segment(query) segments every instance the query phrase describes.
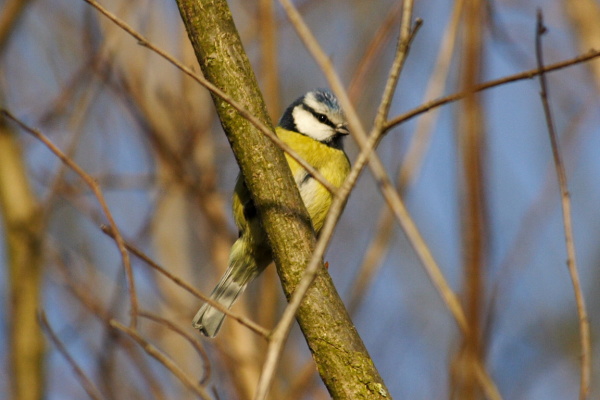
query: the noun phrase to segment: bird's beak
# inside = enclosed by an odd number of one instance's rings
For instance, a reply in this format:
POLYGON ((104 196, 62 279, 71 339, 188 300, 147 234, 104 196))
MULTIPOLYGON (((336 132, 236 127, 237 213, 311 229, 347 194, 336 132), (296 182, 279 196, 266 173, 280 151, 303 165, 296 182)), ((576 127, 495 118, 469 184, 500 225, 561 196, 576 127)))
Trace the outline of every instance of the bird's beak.
POLYGON ((347 125, 343 124, 338 124, 335 129, 338 134, 344 135, 348 135, 349 133, 349 131, 347 125))

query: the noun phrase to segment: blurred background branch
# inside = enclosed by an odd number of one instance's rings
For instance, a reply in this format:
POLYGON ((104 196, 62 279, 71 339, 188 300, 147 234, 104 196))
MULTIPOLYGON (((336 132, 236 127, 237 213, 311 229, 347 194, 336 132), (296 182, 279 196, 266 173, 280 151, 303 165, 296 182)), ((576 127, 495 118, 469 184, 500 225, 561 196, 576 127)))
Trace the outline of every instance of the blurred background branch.
MULTIPOLYGON (((8 339, 39 340, 40 347, 26 346, 30 354, 42 354, 42 332, 35 320, 35 310, 42 303, 47 323, 65 351, 50 343, 45 359, 16 357, 27 362, 32 399, 79 399, 87 396, 82 383, 85 375, 105 399, 180 398, 253 399, 264 359, 267 341, 230 317, 214 342, 197 336, 189 324, 203 294, 207 294, 224 270, 235 231, 229 208, 237 167, 207 91, 196 81, 133 39, 82 1, 45 0, 33 2, 7 0, 0 4, 0 49, 0 85, 4 107, 30 126, 35 126, 97 182, 128 245, 147 257, 131 259, 140 308, 136 341, 110 324, 129 322, 130 302, 120 253, 99 227, 106 222, 101 207, 83 182, 30 136, 13 132, 0 136, 0 170, 6 170, 0 192, 21 191, 11 202, 17 213, 2 205, 0 237, 0 343, 0 392, 25 400, 12 389, 16 350, 8 339), (199 387, 191 388, 143 348, 158 350, 199 387), (19 247, 27 277, 12 279, 13 252, 19 247), (30 325, 12 334, 11 314, 26 318, 30 325), (28 297, 28 312, 19 312, 11 292, 28 297), (17 218, 28 225, 14 236, 17 218), (164 269, 147 268, 148 260, 164 269)), ((467 378, 482 373, 458 358, 469 342, 504 399, 560 400, 577 396, 581 371, 579 325, 573 291, 564 261, 567 257, 553 161, 538 96, 534 48, 535 2, 486 2, 467 17, 464 1, 415 3, 414 15, 424 20, 404 66, 377 154, 387 174, 396 171, 396 189, 452 292, 462 292, 468 323, 480 331, 478 340, 466 342, 426 274, 405 233, 397 226, 371 172, 360 174, 325 255, 332 278, 393 398, 451 398, 458 386, 452 377, 467 378), (481 240, 466 251, 466 212, 483 212, 481 240), (463 29, 470 29, 471 41, 480 43, 477 57, 468 54, 463 29), (467 274, 468 258, 480 254, 478 275, 467 274), (480 131, 467 129, 465 118, 478 115, 480 131), (480 134, 473 147, 456 138, 480 134), (480 157, 469 168, 466 156, 480 157)), ((557 134, 570 190, 573 228, 582 290, 590 317, 600 312, 597 233, 600 229, 597 149, 600 145, 598 66, 597 1, 551 0, 543 5, 546 27, 544 56, 557 134)), ((338 75, 363 126, 373 122, 396 47, 403 3, 393 0, 374 2, 294 0, 294 4, 338 75)), ((309 89, 329 85, 276 1, 228 1, 272 120, 278 120, 283 107, 309 89)), ((192 72, 200 74, 175 2, 106 0, 101 4, 192 72)), ((300 331, 294 323, 273 378, 269 399, 329 399, 300 331)), ((278 323, 286 303, 272 267, 232 310, 265 334, 278 323)), ((591 357, 590 399, 599 397, 599 360, 591 357)), ((349 140, 346 149, 354 164, 361 147, 349 140)), ((591 337, 599 336, 600 324, 590 318, 591 337)), ((594 342, 590 354, 599 353, 594 342)))
MULTIPOLYGON (((265 364, 254 399, 266 399, 277 364, 272 360, 279 360, 292 323, 290 316, 295 316, 313 356, 318 371, 331 396, 336 399, 367 398, 390 398, 389 393, 353 324, 328 274, 322 266, 322 254, 315 251, 314 231, 307 222, 308 216, 281 151, 261 132, 251 125, 247 118, 233 111, 229 100, 213 94, 215 105, 223 128, 238 162, 244 180, 268 237, 283 289, 291 305, 295 303, 295 308, 285 314, 270 336, 265 364), (307 280, 304 275, 311 270, 309 261, 313 258, 312 276, 307 280)), ((178 0, 180 12, 203 74, 213 84, 239 103, 266 126, 269 120, 256 78, 246 54, 226 1, 222 0, 192 1, 178 0)))
POLYGON ((475 88, 484 75, 483 52, 484 46, 485 10, 483 1, 466 1, 462 22, 463 27, 461 38, 460 89, 467 93, 463 101, 456 106, 457 140, 458 157, 461 161, 458 178, 461 201, 460 211, 461 219, 461 243, 463 250, 463 266, 462 297, 468 328, 461 341, 460 348, 454 358, 451 371, 452 399, 476 400, 482 398, 482 392, 477 382, 476 364, 485 365, 485 349, 482 320, 486 297, 484 284, 488 254, 487 235, 487 197, 484 192, 486 175, 486 135, 487 131, 481 94, 476 92, 475 88))
POLYGON ((32 189, 20 146, 16 135, 8 125, 3 115, 0 120, 0 211, 4 225, 4 240, 7 252, 5 273, 8 277, 4 288, 8 294, 8 304, 12 305, 8 311, 6 351, 8 355, 7 366, 10 373, 6 375, 11 384, 12 395, 15 399, 34 400, 42 398, 44 391, 44 339, 38 325, 36 313, 40 303, 42 290, 43 264, 42 242, 44 225, 42 210, 32 189))
MULTIPOLYGON (((552 151, 560 194, 565 240, 565 245, 567 253, 567 266, 572 282, 577 309, 579 324, 581 355, 581 366, 579 399, 584 400, 588 398, 590 389, 591 350, 589 320, 584 296, 582 291, 574 241, 571 202, 565 169, 562 157, 562 151, 557 136, 554 119, 550 103, 546 75, 542 73, 539 77, 540 87, 540 96, 545 117, 552 151)), ((542 10, 538 9, 537 13, 536 42, 536 57, 538 68, 542 69, 544 64, 542 38, 548 31, 544 23, 542 10)))

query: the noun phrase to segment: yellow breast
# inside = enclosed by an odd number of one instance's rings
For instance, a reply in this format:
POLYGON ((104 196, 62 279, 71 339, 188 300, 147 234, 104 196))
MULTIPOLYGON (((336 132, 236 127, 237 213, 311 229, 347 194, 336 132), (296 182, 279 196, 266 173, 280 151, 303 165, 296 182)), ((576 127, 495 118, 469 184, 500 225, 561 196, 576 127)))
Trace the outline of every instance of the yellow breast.
MULTIPOLYGON (((337 188, 341 186, 350 171, 350 164, 346 155, 342 150, 331 147, 301 134, 278 127, 276 131, 279 137, 312 166, 320 172, 327 181, 337 188)), ((314 229, 318 233, 322 227, 333 198, 333 196, 325 187, 315 180, 307 176, 307 171, 288 155, 286 153, 286 158, 299 189, 304 203, 312 220, 314 229)))

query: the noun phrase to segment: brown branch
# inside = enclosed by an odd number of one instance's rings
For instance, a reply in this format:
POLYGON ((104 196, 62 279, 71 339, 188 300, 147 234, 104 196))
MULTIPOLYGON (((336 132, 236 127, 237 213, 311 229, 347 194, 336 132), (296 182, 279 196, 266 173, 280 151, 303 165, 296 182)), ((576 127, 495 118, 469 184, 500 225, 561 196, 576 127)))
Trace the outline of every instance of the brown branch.
MULTIPOLYGON (((309 281, 317 266, 317 257, 321 257, 326 247, 331 233, 339 216, 346 197, 354 185, 361 171, 368 163, 384 198, 402 227, 436 289, 452 314, 461 330, 466 334, 469 328, 466 322, 465 314, 457 297, 448 284, 430 249, 425 242, 400 196, 393 186, 381 161, 374 150, 385 131, 385 124, 379 129, 373 128, 371 134, 367 136, 355 111, 331 62, 289 0, 279 0, 282 4, 299 36, 323 72, 346 112, 351 132, 361 148, 361 152, 346 180, 335 196, 327 218, 321 232, 313 258, 306 268, 303 280, 309 281)), ((501 397, 495 385, 482 365, 476 364, 477 376, 488 397, 492 399, 500 399, 501 397)), ((400 44, 388 79, 394 79, 395 69, 403 66, 403 59, 408 53, 404 51, 400 44)), ((392 95, 393 91, 387 91, 380 104, 380 110, 390 105, 388 95, 392 95)), ((295 305, 292 299, 280 323, 284 323, 285 314, 295 305)), ((410 45, 410 38, 400 38, 400 42, 405 41, 410 45)), ((404 29, 404 33, 416 30, 404 29)), ((404 5, 406 10, 410 5, 404 5)))
MULTIPOLYGON (((392 236, 394 220, 392 212, 388 206, 384 204, 381 208, 377 221, 375 230, 376 234, 372 239, 369 248, 365 253, 358 273, 354 281, 354 285, 350 292, 349 310, 352 314, 359 305, 363 297, 363 293, 370 283, 383 260, 389 246, 389 242, 392 236)), ((424 121, 429 121, 433 118, 421 118, 416 131, 412 138, 410 147, 399 171, 397 181, 398 192, 402 195, 411 179, 417 170, 416 165, 424 152, 428 135, 420 134, 428 129, 421 126, 424 121)), ((435 71, 443 70, 449 62, 439 61, 444 56, 440 56, 435 64, 437 68, 434 72, 434 84, 439 81, 440 73, 435 71)), ((444 42, 452 43, 454 35, 450 34, 444 34, 444 42)), ((452 52, 447 50, 449 46, 443 44, 441 48, 446 49, 442 54, 450 58, 452 52)), ((457 15, 456 9, 460 7, 458 2, 452 15, 457 15)), ((427 93, 437 86, 430 84, 427 93)), ((411 36, 416 35, 416 26, 411 36)), ((452 21, 457 19, 453 16, 452 21)))
POLYGON ((212 400, 212 397, 208 393, 204 387, 193 379, 182 370, 169 356, 165 354, 149 342, 136 330, 123 325, 114 319, 109 321, 111 327, 125 334, 139 344, 146 353, 155 359, 168 370, 181 382, 189 389, 200 398, 207 400, 212 400))
POLYGON ((30 0, 6 0, 0 12, 0 54, 4 54, 5 47, 13 30, 23 15, 26 8, 32 1, 30 0))
POLYGON ((7 261, 1 266, 5 269, 7 297, 5 313, 7 317, 7 342, 6 349, 8 357, 7 370, 13 397, 20 400, 36 400, 42 397, 44 390, 44 356, 45 348, 43 335, 38 326, 36 315, 42 293, 43 267, 42 248, 45 228, 42 209, 31 185, 24 159, 16 135, 9 127, 6 120, 0 117, 0 214, 3 227, 7 261))
POLYGON ((278 42, 277 23, 277 17, 273 0, 258 0, 258 11, 259 15, 256 21, 259 31, 260 38, 262 79, 264 83, 264 96, 269 112, 272 117, 277 118, 281 113, 280 99, 279 96, 280 86, 278 66, 278 55, 277 46, 278 42))
POLYGON ((589 321, 577 266, 572 223, 570 195, 569 194, 566 174, 560 151, 559 145, 552 114, 548 99, 548 92, 546 78, 543 65, 542 35, 548 31, 543 22, 542 12, 539 8, 537 14, 536 39, 536 60, 540 71, 539 80, 541 89, 540 95, 548 130, 560 192, 567 257, 567 266, 571 278, 576 301, 579 323, 581 351, 580 365, 581 370, 579 400, 587 399, 590 389, 591 351, 589 321))
POLYGON ((0 114, 16 123, 19 127, 33 136, 40 141, 65 164, 77 174, 87 185, 91 189, 99 203, 103 212, 115 234, 115 241, 121 256, 127 279, 127 284, 130 301, 130 326, 135 327, 137 322, 138 303, 133 273, 128 253, 125 247, 124 241, 105 199, 99 184, 76 163, 64 153, 41 132, 27 125, 8 111, 0 108, 0 114))
MULTIPOLYGON (((261 326, 242 316, 224 307, 219 303, 209 298, 210 297, 203 294, 185 281, 185 280, 177 276, 161 266, 140 250, 125 240, 125 248, 143 261, 149 266, 188 292, 201 300, 209 303, 214 307, 240 323, 256 333, 266 338, 269 336, 269 332, 261 326)), ((106 226, 101 226, 102 232, 111 237, 114 238, 114 234, 110 227, 106 226)))
MULTIPOLYGON (((363 293, 367 288, 383 260, 393 233, 393 214, 386 204, 381 209, 378 217, 374 236, 363 258, 359 271, 354 281, 354 285, 350 292, 350 300, 348 308, 352 314, 357 308, 364 297, 363 293)), ((399 170, 396 185, 401 196, 418 173, 423 157, 428 146, 431 133, 431 127, 437 117, 437 112, 430 112, 418 120, 416 129, 413 135, 405 158, 399 170)), ((442 91, 452 56, 458 30, 459 21, 464 1, 455 2, 451 19, 444 33, 441 47, 441 52, 434 64, 435 68, 424 98, 435 97, 430 94, 442 91)))
POLYGON ((370 81, 372 71, 374 66, 379 64, 381 58, 381 54, 384 50, 387 44, 392 38, 391 34, 392 30, 396 28, 398 21, 402 14, 403 2, 394 2, 392 8, 388 11, 386 19, 380 23, 377 31, 371 41, 366 47, 367 50, 360 60, 354 72, 348 87, 348 97, 357 105, 359 97, 363 95, 365 91, 365 82, 370 81))
POLYGON ((39 319, 41 327, 46 333, 48 337, 56 347, 60 354, 62 355, 73 370, 83 388, 89 397, 94 400, 101 400, 105 398, 99 390, 72 357, 67 350, 65 346, 52 329, 47 319, 45 312, 41 311, 39 314, 39 319))
POLYGON ((482 61, 484 30, 484 18, 483 1, 473 0, 465 3, 463 22, 464 26, 464 38, 461 55, 463 62, 460 75, 460 85, 468 94, 459 105, 457 118, 458 128, 457 134, 461 161, 461 203, 463 270, 463 302, 467 321, 469 328, 463 335, 460 348, 457 352, 452 370, 452 391, 454 399, 474 400, 482 397, 475 366, 484 365, 484 347, 482 331, 482 313, 485 300, 485 287, 484 283, 486 244, 486 218, 484 186, 485 126, 484 116, 480 96, 473 89, 482 74, 482 61))
POLYGON ((600 57, 600 50, 591 50, 586 54, 582 54, 570 59, 545 66, 542 68, 537 68, 487 82, 477 85, 469 91, 460 92, 434 100, 428 102, 416 108, 398 116, 386 122, 384 126, 385 133, 396 126, 430 110, 441 106, 464 98, 472 92, 479 92, 509 83, 515 82, 528 79, 532 79, 541 74, 555 71, 592 60, 592 59, 600 57))
MULTIPOLYGON (((229 139, 270 241, 278 270, 286 295, 291 296, 298 286, 304 271, 314 251, 314 237, 305 210, 286 164, 279 151, 273 152, 271 143, 261 135, 256 136, 256 129, 244 118, 231 111, 231 107, 219 98, 213 96, 224 129, 229 139), (280 214, 282 206, 286 216, 280 214)), ((310 289, 298 309, 297 318, 313 354, 323 381, 334 398, 346 398, 362 393, 367 397, 388 394, 350 320, 327 272, 317 266, 318 272, 310 289)), ((226 88, 229 96, 241 101, 263 121, 268 120, 248 61, 241 47, 234 24, 225 2, 221 0, 192 1, 178 0, 179 7, 204 75, 218 86, 226 88)))
POLYGON ((202 76, 194 72, 191 68, 187 67, 165 51, 156 46, 142 35, 99 4, 94 0, 83 0, 96 9, 119 27, 136 39, 140 45, 145 47, 154 52, 169 62, 184 73, 209 90, 212 94, 230 105, 234 110, 274 143, 287 154, 296 161, 330 192, 335 193, 336 189, 322 175, 322 174, 309 164, 269 129, 266 122, 259 119, 247 108, 243 106, 241 102, 236 100, 202 76))
POLYGON ((187 331, 182 329, 170 321, 157 315, 146 312, 140 312, 140 317, 146 318, 166 327, 185 339, 194 349, 199 356, 203 363, 204 373, 199 381, 201 385, 206 385, 209 381, 211 377, 211 370, 210 361, 206 352, 201 343, 197 339, 190 335, 187 331))

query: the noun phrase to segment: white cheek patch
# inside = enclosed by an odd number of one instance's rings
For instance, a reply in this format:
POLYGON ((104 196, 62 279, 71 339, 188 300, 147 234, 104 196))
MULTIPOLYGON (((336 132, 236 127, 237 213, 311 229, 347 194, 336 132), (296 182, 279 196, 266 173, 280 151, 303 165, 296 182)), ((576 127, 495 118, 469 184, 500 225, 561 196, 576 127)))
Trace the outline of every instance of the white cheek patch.
POLYGON ((328 126, 320 122, 308 111, 300 107, 296 107, 293 111, 292 116, 293 114, 294 121, 299 132, 311 137, 318 141, 324 141, 330 138, 335 132, 328 126))

